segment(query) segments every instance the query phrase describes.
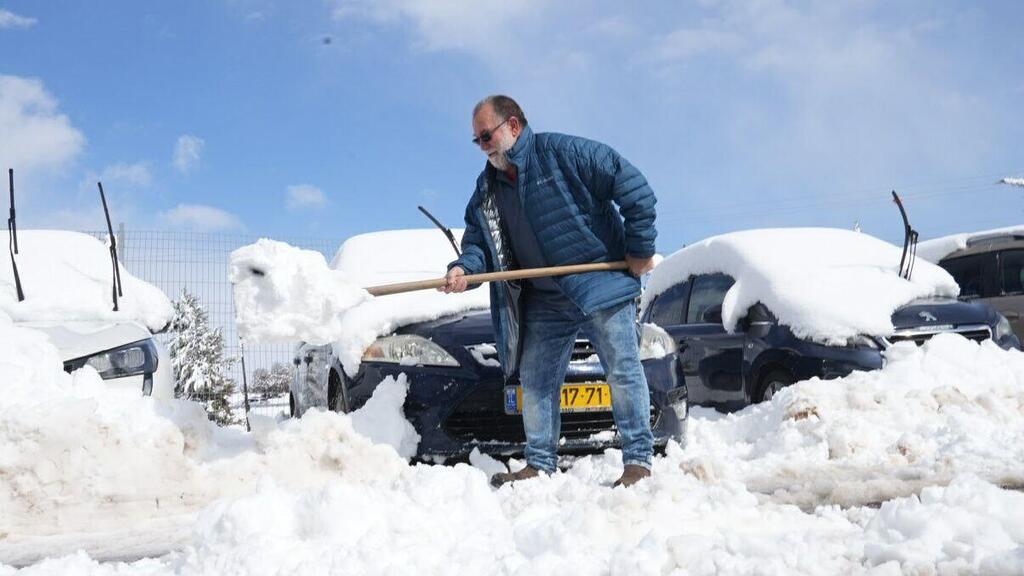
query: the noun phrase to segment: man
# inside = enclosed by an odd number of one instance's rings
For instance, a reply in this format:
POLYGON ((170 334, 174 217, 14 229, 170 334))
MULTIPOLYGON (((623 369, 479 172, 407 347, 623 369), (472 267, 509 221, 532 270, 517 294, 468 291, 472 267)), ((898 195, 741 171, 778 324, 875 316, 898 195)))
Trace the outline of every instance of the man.
POLYGON ((488 157, 467 207, 461 257, 450 264, 443 292, 460 292, 468 288, 464 275, 498 270, 626 260, 630 271, 607 271, 534 279, 519 283, 491 282, 491 309, 500 359, 507 380, 518 371, 522 388, 527 467, 517 472, 496 474, 491 480, 495 486, 555 472, 560 431, 560 391, 577 333, 582 330, 591 340, 605 369, 612 394, 612 410, 622 445, 624 472, 615 485, 629 486, 650 475, 653 448, 649 391, 639 358, 635 300, 640 292, 639 276, 653 268, 655 197, 642 174, 606 144, 555 133, 533 133, 519 104, 507 96, 487 96, 475 107, 472 120, 474 141, 488 157))

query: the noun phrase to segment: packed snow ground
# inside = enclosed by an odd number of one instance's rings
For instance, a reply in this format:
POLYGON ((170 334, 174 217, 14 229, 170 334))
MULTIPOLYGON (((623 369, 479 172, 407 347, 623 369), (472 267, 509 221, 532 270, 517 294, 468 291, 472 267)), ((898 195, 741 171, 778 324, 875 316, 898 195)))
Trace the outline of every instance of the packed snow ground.
POLYGON ((689 441, 655 460, 655 476, 628 490, 608 487, 621 470, 616 451, 576 459, 565 472, 494 491, 486 480, 502 464, 475 454, 472 465, 410 465, 389 444, 373 444, 367 436, 407 448, 417 442, 400 413, 406 382, 389 381, 365 412, 346 415, 313 411, 300 420, 256 419, 253 434, 214 428, 196 406, 110 393, 90 368, 67 376, 45 339, 0 317, 0 339, 15 344, 0 352, 0 370, 8 386, 0 401, 0 556, 0 576, 18 572, 11 564, 33 563, 24 574, 385 574, 549 574, 956 573, 1020 574, 1024 566, 1024 494, 1005 488, 1024 484, 1024 355, 950 335, 938 336, 920 350, 908 344, 892 348, 885 369, 828 382, 809 381, 787 388, 770 402, 728 416, 697 408, 689 421, 689 441), (158 556, 131 562, 98 561, 158 556))

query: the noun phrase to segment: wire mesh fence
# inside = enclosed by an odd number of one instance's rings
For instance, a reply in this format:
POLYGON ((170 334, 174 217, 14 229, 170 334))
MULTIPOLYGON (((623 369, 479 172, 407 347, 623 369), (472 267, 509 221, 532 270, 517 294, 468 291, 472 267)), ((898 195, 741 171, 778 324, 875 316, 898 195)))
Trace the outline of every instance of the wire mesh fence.
MULTIPOLYGON (((242 246, 255 242, 259 237, 252 235, 126 229, 123 224, 116 230, 119 258, 124 267, 134 275, 159 287, 173 300, 178 300, 185 289, 196 297, 207 313, 211 328, 219 328, 223 336, 225 357, 231 360, 226 370, 228 376, 235 384, 235 390, 230 399, 233 413, 244 417, 243 378, 248 383, 250 412, 274 417, 288 410, 287 390, 281 391, 280 382, 290 377, 295 344, 270 344, 245 342, 243 375, 243 352, 235 323, 232 288, 228 279, 229 253, 242 246)), ((341 243, 340 239, 301 237, 282 237, 277 239, 301 248, 321 252, 329 261, 341 243)), ((167 332, 157 335, 157 340, 168 347, 173 334, 167 332)), ((107 231, 85 231, 101 239, 106 239, 107 231)))

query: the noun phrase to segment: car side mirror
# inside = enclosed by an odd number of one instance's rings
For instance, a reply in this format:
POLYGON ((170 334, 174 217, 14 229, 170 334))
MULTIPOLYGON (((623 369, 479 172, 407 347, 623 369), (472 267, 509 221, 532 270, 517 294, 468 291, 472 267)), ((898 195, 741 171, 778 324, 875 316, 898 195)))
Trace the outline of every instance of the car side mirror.
POLYGON ((722 324, 722 307, 719 303, 708 308, 703 311, 701 320, 705 323, 718 324, 722 324))

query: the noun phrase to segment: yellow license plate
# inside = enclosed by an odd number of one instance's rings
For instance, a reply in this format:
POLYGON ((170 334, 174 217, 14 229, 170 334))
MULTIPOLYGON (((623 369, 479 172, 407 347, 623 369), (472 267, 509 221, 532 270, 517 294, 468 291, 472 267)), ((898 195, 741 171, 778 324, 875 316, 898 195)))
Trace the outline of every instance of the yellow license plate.
MULTIPOLYGON (((608 410, 611 406, 611 399, 610 386, 602 381, 582 384, 564 384, 561 389, 560 400, 560 408, 562 412, 574 412, 608 410)), ((521 386, 508 386, 504 390, 505 394, 504 401, 505 412, 509 414, 518 414, 522 412, 523 395, 521 386)))

